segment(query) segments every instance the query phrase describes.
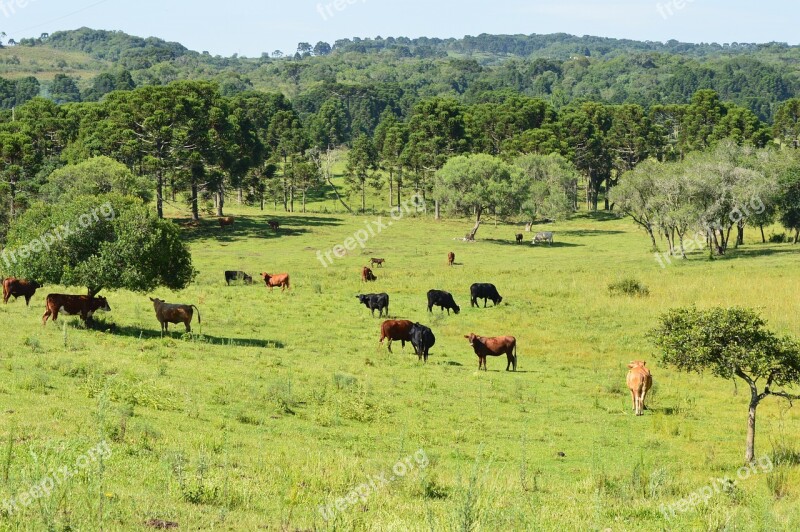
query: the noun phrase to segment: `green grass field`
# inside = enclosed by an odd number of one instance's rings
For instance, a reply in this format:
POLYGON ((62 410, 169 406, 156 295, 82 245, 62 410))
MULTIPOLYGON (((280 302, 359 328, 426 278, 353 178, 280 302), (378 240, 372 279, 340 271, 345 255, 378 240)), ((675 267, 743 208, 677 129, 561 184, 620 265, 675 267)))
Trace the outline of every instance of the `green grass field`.
POLYGON ((776 467, 757 471, 667 519, 661 511, 726 476, 734 480, 743 461, 748 396, 743 384, 663 368, 645 335, 662 312, 675 305, 743 305, 758 308, 776 331, 800 336, 797 316, 800 248, 789 244, 755 244, 756 232, 747 233, 748 245, 723 260, 709 261, 702 253, 662 270, 648 251, 648 239, 628 221, 598 214, 546 226, 556 234, 553 247, 511 243, 520 226, 485 224, 472 244, 453 240, 471 228, 468 220, 433 221, 430 217, 404 217, 326 269, 316 258, 378 216, 265 212, 229 206, 237 225, 224 232, 211 220, 186 233, 199 274, 195 283, 179 294, 163 290, 150 294, 170 301, 197 304, 203 324, 193 323, 195 337, 184 336, 181 327, 162 340, 148 295, 109 291, 112 313, 100 319, 117 326, 115 333, 83 329, 73 317, 41 328, 44 295, 66 289, 48 286, 37 293, 28 309, 21 299, 2 308, 0 381, 0 501, 43 485, 31 505, 0 514, 1 530, 136 530, 152 519, 177 522, 182 530, 800 530, 800 469, 785 464, 800 453, 800 412, 777 399, 766 400, 759 409, 756 454, 776 467), (378 346, 380 321, 353 297, 365 291, 390 293, 390 317, 416 320, 431 326, 437 339, 427 364, 419 363, 410 346, 393 345, 394 354, 378 346), (505 358, 488 359, 489 372, 477 372, 477 359, 463 335, 516 335, 519 347, 519 372, 505 372, 505 358), (624 377, 631 359, 646 359, 656 382, 644 417, 634 417, 624 377), (225 269, 291 273, 292 291, 272 293, 262 285, 225 287, 225 269), (427 314, 425 292, 433 287, 451 291, 462 308, 460 315, 427 314), (498 308, 469 308, 469 286, 474 282, 493 282, 505 299, 498 308), (647 298, 611 297, 606 285, 626 277, 636 277, 651 290, 647 298), (388 259, 375 284, 363 287, 358 270, 372 255, 388 259), (105 440, 109 445, 104 460, 89 452, 105 440), (270 218, 282 222, 278 236, 266 224, 270 218), (455 251, 457 265, 446 267, 447 251, 455 251), (64 466, 74 473, 67 481, 57 476, 64 466), (318 508, 332 504, 327 522, 318 508), (345 499, 358 488, 364 500, 345 499))

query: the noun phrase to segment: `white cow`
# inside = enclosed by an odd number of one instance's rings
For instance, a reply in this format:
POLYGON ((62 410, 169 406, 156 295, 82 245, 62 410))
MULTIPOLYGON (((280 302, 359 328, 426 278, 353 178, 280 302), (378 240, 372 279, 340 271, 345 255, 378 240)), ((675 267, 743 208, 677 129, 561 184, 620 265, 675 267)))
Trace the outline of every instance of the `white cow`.
POLYGON ((548 242, 549 245, 552 245, 553 241, 553 232, 538 232, 534 237, 532 244, 543 242, 548 242))

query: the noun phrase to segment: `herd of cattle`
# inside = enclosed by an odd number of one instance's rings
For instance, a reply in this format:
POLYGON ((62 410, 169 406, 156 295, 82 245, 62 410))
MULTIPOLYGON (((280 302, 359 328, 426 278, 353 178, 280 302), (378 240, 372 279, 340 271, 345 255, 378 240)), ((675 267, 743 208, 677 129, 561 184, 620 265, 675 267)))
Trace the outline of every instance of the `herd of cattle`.
MULTIPOLYGON (((388 339, 387 346, 390 353, 392 341, 400 341, 402 346, 407 342, 411 343, 419 359, 425 363, 436 340, 433 331, 425 325, 407 320, 397 320, 387 319, 381 324, 379 345, 388 339)), ((42 317, 43 327, 50 317, 55 322, 60 312, 70 315, 79 315, 83 321, 90 321, 96 311, 109 312, 111 309, 106 298, 98 296, 59 294, 48 294, 45 301, 45 312, 42 317)), ((506 371, 517 371, 517 342, 514 336, 484 337, 470 333, 465 336, 478 358, 478 369, 487 370, 486 357, 506 355, 507 359, 506 371)), ((171 304, 159 299, 150 298, 163 335, 168 332, 168 324, 183 323, 187 333, 191 331, 191 323, 195 309, 200 324, 200 311, 195 305, 171 304)), ((652 376, 644 361, 633 361, 628 366, 627 384, 630 389, 635 415, 642 415, 646 395, 652 384, 652 376)), ((35 292, 43 286, 34 281, 12 278, 3 279, 3 303, 7 303, 10 297, 24 297, 28 306, 35 292)), ((483 300, 485 308, 490 300, 497 307, 503 300, 494 284, 487 283, 476 283, 470 286, 470 307, 480 307, 479 300, 483 300)), ((435 305, 450 315, 451 309, 457 316, 461 309, 450 292, 433 289, 427 292, 427 308, 430 313, 435 305)), ((388 317, 389 295, 384 293, 357 294, 357 299, 371 311, 372 317, 377 309, 379 317, 388 317)), ((290 289, 290 277, 288 273, 274 274, 264 272, 260 275, 268 288, 280 287, 282 291, 290 289)), ((236 281, 252 285, 253 277, 242 271, 224 271, 226 285, 236 281)), ((553 232, 542 232, 535 235, 532 243, 553 242, 553 232)), ((361 272, 362 282, 370 282, 378 280, 370 267, 364 266, 361 272)), ((369 262, 371 266, 383 267, 386 259, 372 257, 369 262)), ((218 219, 221 227, 233 225, 234 219, 230 217, 218 219)), ((449 251, 446 262, 450 266, 455 265, 455 254, 449 251)), ((278 222, 270 221, 270 227, 277 232, 279 227, 278 222)), ((516 234, 517 243, 522 242, 523 234, 516 234)))

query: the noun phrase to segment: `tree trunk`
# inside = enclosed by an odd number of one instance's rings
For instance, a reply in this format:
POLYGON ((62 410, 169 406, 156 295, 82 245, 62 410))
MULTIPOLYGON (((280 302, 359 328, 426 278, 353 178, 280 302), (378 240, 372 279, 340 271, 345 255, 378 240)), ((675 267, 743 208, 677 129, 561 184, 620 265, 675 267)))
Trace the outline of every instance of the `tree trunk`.
POLYGON ((435 200, 435 220, 440 220, 440 204, 438 200, 435 200))
POLYGON ((473 241, 481 223, 482 208, 477 206, 476 211, 476 221, 474 226, 472 230, 466 236, 465 240, 473 241))
POLYGON ((224 192, 221 190, 216 193, 217 212, 217 216, 221 217, 225 215, 223 214, 224 204, 224 192))
POLYGON ((13 176, 10 181, 10 220, 14 220, 16 215, 15 205, 16 195, 16 180, 13 176))
POLYGON ((302 213, 306 213, 306 190, 307 189, 303 188, 302 193, 302 213))
POLYGON ((653 228, 648 225, 646 228, 647 232, 650 236, 653 247, 653 251, 658 251, 658 246, 652 229, 653 228))
POLYGON ((762 243, 766 243, 766 239, 765 238, 763 224, 760 224, 759 226, 762 238, 762 243))
MULTIPOLYGON (((753 397, 750 403, 748 417, 747 438, 745 460, 748 464, 754 462, 755 450, 754 444, 755 446, 756 414, 756 409, 758 405, 758 401, 756 397, 753 397)), ((753 392, 754 396, 755 392, 753 392)))
POLYGON ((794 242, 794 244, 797 244, 800 239, 800 229, 797 229, 796 232, 794 242))
POLYGON ((239 187, 238 188, 237 197, 237 201, 240 206, 243 202, 243 190, 241 186, 239 187))
POLYGON ((394 206, 393 201, 394 203, 393 174, 393 169, 394 168, 390 167, 389 172, 389 195, 390 207, 394 206))
POLYGON ((198 223, 199 219, 198 194, 198 187, 197 182, 193 180, 191 186, 191 202, 192 220, 198 223))
POLYGON ((289 194, 290 198, 290 207, 289 212, 294 212, 294 190, 295 192, 294 183, 290 182, 289 194))
POLYGON ((361 193, 362 199, 362 207, 361 212, 364 213, 366 212, 365 203, 366 183, 366 179, 363 179, 362 182, 362 195, 361 193))
POLYGON ((353 214, 351 209, 343 200, 339 194, 337 189, 333 183, 332 182, 330 176, 326 177, 328 183, 331 187, 332 188, 337 199, 345 208, 350 214, 353 214))
POLYGON ((163 174, 159 171, 156 176, 157 180, 157 189, 156 194, 157 198, 157 215, 159 219, 164 219, 163 208, 163 184, 164 186, 163 174))

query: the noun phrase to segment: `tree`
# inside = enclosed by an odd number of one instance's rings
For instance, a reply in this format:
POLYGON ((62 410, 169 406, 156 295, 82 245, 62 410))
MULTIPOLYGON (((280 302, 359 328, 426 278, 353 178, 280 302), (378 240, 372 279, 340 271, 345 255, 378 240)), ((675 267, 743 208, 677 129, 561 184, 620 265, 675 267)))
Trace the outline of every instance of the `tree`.
POLYGON ((64 74, 56 74, 50 86, 50 97, 57 103, 81 102, 81 95, 77 85, 75 79, 64 74))
POLYGON ((538 218, 544 218, 552 220, 560 220, 568 217, 577 208, 577 187, 579 175, 570 162, 560 155, 555 153, 548 155, 531 154, 520 156, 514 160, 514 164, 521 169, 528 182, 529 192, 527 199, 522 206, 522 211, 530 217, 531 223, 538 218))
POLYGON ((146 177, 134 175, 125 165, 105 156, 98 156, 77 164, 63 167, 54 171, 47 177, 47 181, 40 191, 40 197, 49 203, 56 203, 65 198, 80 196, 93 196, 114 193, 126 196, 134 196, 149 204, 152 198, 152 193, 149 181, 146 177))
POLYGON ((610 194, 610 200, 620 208, 622 214, 628 216, 647 233, 651 240, 653 251, 657 251, 658 247, 655 237, 655 231, 657 224, 656 198, 658 193, 657 184, 659 179, 658 175, 663 171, 663 164, 653 159, 648 159, 632 170, 622 175, 619 184, 613 188, 610 194))
POLYGON ((325 56, 330 54, 332 49, 329 43, 321 41, 319 41, 314 47, 313 51, 314 55, 321 56, 325 56))
POLYGON ((8 195, 9 207, 8 214, 9 220, 13 220, 17 215, 20 190, 20 186, 31 178, 35 160, 34 148, 31 137, 23 133, 14 133, 0 132, 0 182, 8 195))
POLYGON ((31 207, 10 229, 6 250, 17 255, 4 255, 8 274, 24 278, 35 279, 42 284, 87 287, 89 296, 93 297, 102 290, 125 289, 138 292, 148 292, 160 286, 175 290, 184 289, 196 276, 188 247, 178 227, 170 221, 160 219, 138 199, 116 195, 99 196, 79 196, 57 204, 39 203, 31 207), (18 254, 25 260, 15 260, 18 254))
POLYGON ((780 188, 781 192, 778 201, 778 206, 782 225, 791 231, 795 231, 794 243, 797 244, 800 239, 800 165, 796 165, 785 172, 780 181, 781 185, 780 188))
POLYGON ((781 104, 775 116, 773 134, 780 142, 796 149, 800 148, 800 98, 793 98, 781 104))
POLYGON ((360 134, 353 142, 353 144, 347 155, 346 180, 350 185, 352 190, 358 190, 361 194, 361 210, 365 213, 366 207, 366 187, 369 181, 374 182, 378 159, 374 144, 370 138, 364 134, 360 134))
POLYGON ((659 325, 650 332, 650 337, 661 350, 661 357, 663 362, 682 371, 701 373, 707 369, 715 376, 726 379, 737 377, 745 381, 751 392, 749 405, 745 459, 749 464, 754 461, 755 451, 756 410, 761 401, 771 395, 789 400, 800 399, 800 395, 793 395, 785 391, 786 387, 800 384, 800 344, 791 337, 781 337, 766 329, 764 320, 753 310, 735 307, 700 310, 693 308, 673 309, 661 316, 659 325), (765 379, 764 387, 759 391, 758 382, 765 379))
POLYGON ((490 210, 497 214, 510 214, 518 211, 528 192, 522 172, 496 157, 484 153, 466 156, 457 156, 450 159, 434 176, 433 198, 438 201, 450 212, 473 213, 475 217, 475 224, 471 232, 466 236, 466 240, 473 240, 480 226, 484 212, 490 210))

